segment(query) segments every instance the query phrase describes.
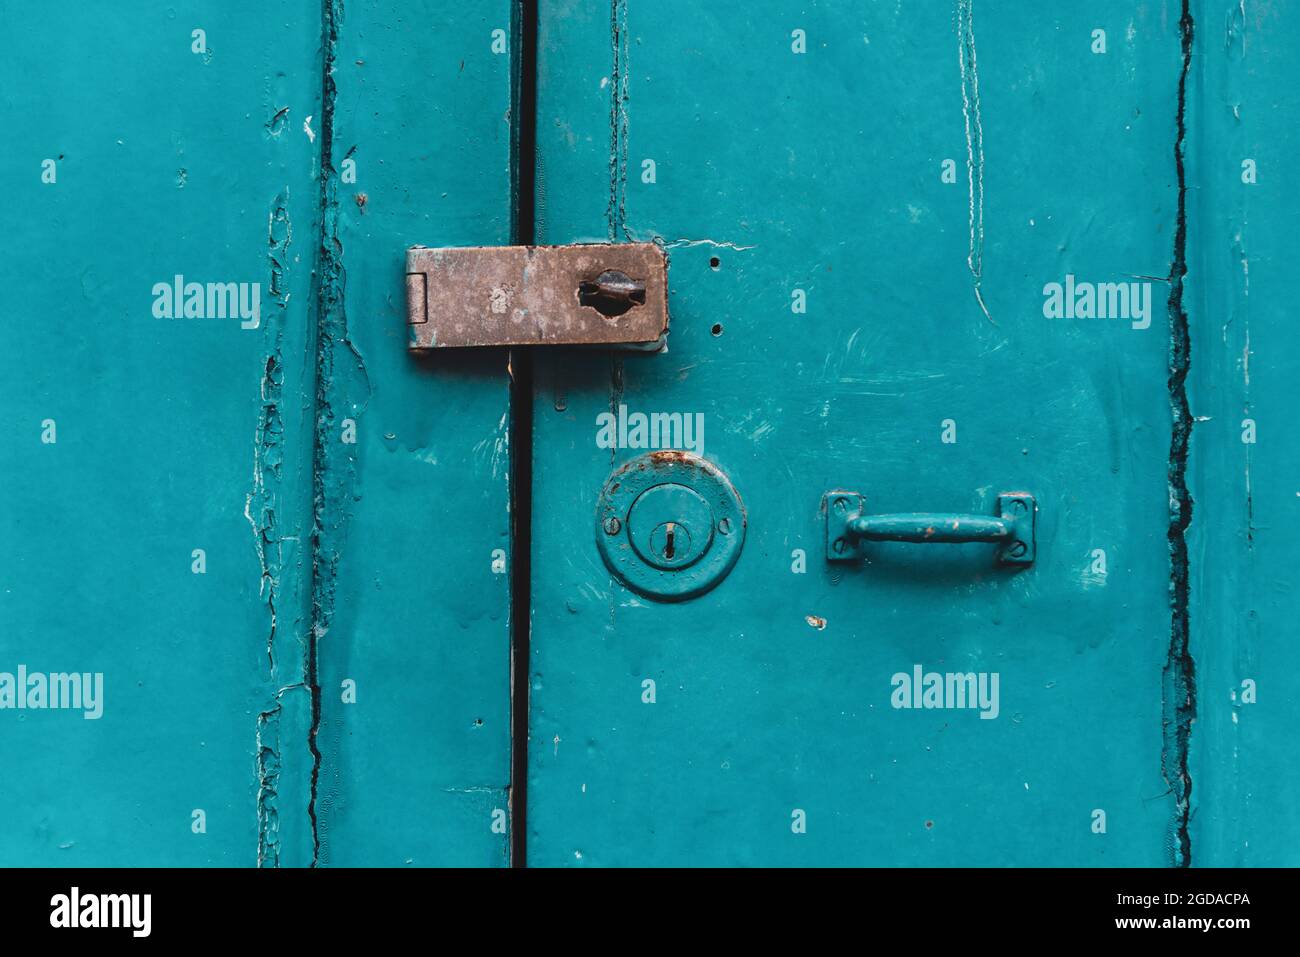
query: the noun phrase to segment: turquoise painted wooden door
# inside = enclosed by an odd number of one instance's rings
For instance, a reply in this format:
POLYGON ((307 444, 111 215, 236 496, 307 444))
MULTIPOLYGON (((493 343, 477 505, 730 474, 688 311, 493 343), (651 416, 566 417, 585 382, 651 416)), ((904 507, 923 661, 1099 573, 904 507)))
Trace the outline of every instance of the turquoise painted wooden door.
MULTIPOLYGON (((670 348, 658 356, 546 354, 539 359, 536 394, 528 862, 541 865, 724 864, 1149 865, 1296 861, 1294 841, 1271 841, 1272 799, 1252 797, 1254 774, 1287 777, 1278 749, 1295 704, 1243 705, 1258 673, 1288 663, 1294 590, 1278 573, 1293 558, 1294 440, 1275 434, 1266 453, 1242 419, 1277 417, 1289 369, 1279 251, 1288 205, 1280 145, 1297 104, 1283 64, 1296 39, 1296 18, 1268 4, 1097 4, 1084 9, 986 4, 749 4, 726 12, 692 3, 615 1, 607 10, 553 0, 542 2, 538 81, 539 242, 660 242, 670 255, 670 348), (590 539, 610 535, 642 564, 673 557, 664 535, 595 520, 613 473, 661 446, 689 447, 728 476, 748 513, 742 554, 731 573, 706 594, 676 603, 645 597, 605 564, 590 539), (1026 491, 1037 499, 1036 558, 1030 566, 999 565, 996 545, 868 541, 854 563, 827 561, 825 492, 861 492, 868 515, 920 512, 997 516, 999 494, 1026 491), (655 417, 698 422, 691 445, 655 429, 655 417), (1280 171, 1255 201, 1254 165, 1280 171)), ((722 526, 678 503, 690 542, 722 526)))
POLYGON ((5 414, 0 469, 10 499, 0 524, 0 767, 0 863, 12 865, 197 865, 502 864, 508 862, 509 711, 508 506, 505 460, 508 381, 504 356, 442 368, 408 359, 402 294, 405 246, 509 242, 511 225, 512 6, 505 0, 457 8, 373 0, 302 3, 216 3, 89 15, 82 4, 6 5, 0 37, 9 249, 0 264, 0 348, 5 414))
POLYGON ((5 10, 0 40, 10 247, 0 261, 1 477, 11 495, 0 522, 0 865, 462 866, 535 865, 1295 865, 1300 816, 1289 800, 1293 672, 1298 444, 1286 421, 1298 359, 1289 318, 1287 239, 1297 204, 1285 174, 1300 101, 1293 75, 1300 16, 1279 4, 1225 0, 1058 9, 984 3, 747 5, 539 0, 535 76, 514 3, 287 2, 275 10, 243 2, 90 19, 73 3, 5 10), (405 248, 515 243, 527 207, 538 244, 656 242, 669 257, 670 333, 664 351, 407 352, 405 248), (533 370, 530 428, 511 398, 515 359, 533 370), (961 530, 1017 541, 936 542, 961 530), (511 485, 518 462, 531 463, 531 488, 511 485), (510 578, 528 568, 529 602, 510 578))
POLYGON ((1291 4, 1208 4, 1198 14, 1196 95, 1188 106, 1188 177, 1199 188, 1188 204, 1191 356, 1187 381, 1194 426, 1189 451, 1187 488, 1195 502, 1187 532, 1190 573, 1188 632, 1195 673, 1195 723, 1189 736, 1187 775, 1192 784, 1188 831, 1194 861, 1209 866, 1295 866, 1300 863, 1300 809, 1290 797, 1297 773, 1292 742, 1300 706, 1291 678, 1300 666, 1296 567, 1300 554, 1294 529, 1300 502, 1300 444, 1291 428, 1300 357, 1292 300, 1294 228, 1300 205, 1290 173, 1300 112, 1300 85, 1296 81, 1295 52, 1300 46, 1300 13, 1291 4))

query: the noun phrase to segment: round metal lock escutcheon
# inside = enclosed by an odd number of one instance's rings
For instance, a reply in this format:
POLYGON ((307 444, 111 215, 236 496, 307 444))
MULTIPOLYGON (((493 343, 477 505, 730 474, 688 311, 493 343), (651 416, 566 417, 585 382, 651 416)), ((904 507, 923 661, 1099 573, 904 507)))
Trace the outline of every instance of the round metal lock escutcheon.
POLYGON ((599 497, 596 526, 597 545, 608 568, 626 585, 643 596, 660 601, 676 601, 695 597, 711 589, 729 573, 739 556, 745 536, 746 516, 740 497, 725 475, 705 459, 687 452, 661 451, 642 455, 625 464, 608 479, 599 497))

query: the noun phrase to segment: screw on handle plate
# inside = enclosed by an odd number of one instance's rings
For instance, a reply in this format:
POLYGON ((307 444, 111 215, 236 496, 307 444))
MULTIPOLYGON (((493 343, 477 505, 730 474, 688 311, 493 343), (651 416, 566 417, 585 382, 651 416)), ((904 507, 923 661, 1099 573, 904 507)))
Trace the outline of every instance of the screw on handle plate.
POLYGON ((863 557, 862 543, 873 541, 925 543, 954 543, 985 542, 999 544, 997 559, 1001 564, 1026 565, 1034 562, 1036 502, 1032 495, 1022 492, 1005 492, 998 497, 995 516, 954 513, 920 513, 866 514, 864 497, 857 492, 833 491, 827 493, 823 501, 826 517, 826 556, 828 561, 852 561, 863 557))

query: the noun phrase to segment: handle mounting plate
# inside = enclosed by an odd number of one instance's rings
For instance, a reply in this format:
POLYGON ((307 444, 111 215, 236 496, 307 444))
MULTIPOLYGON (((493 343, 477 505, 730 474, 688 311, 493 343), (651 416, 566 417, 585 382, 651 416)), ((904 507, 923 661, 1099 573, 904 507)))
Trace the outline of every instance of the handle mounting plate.
MULTIPOLYGON (((864 555, 865 538, 855 532, 854 523, 867 516, 865 497, 857 492, 837 490, 826 493, 822 502, 826 518, 826 560, 834 562, 859 561, 864 555)), ((1009 534, 999 542, 997 559, 1000 564, 1023 566, 1033 564, 1036 551, 1036 499, 1027 492, 1004 492, 997 497, 995 517, 1008 524, 1009 534)), ((898 540, 923 542, 930 539, 922 522, 917 535, 893 534, 888 537, 898 540)), ((905 516, 883 518, 941 518, 957 527, 964 520, 975 516, 905 516)), ((933 541, 953 541, 953 537, 934 535, 933 541)))

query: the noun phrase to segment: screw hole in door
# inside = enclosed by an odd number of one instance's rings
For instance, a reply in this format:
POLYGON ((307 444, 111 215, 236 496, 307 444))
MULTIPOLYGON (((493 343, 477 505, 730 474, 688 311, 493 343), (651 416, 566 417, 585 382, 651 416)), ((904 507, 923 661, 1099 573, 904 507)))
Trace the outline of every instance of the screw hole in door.
POLYGON ((721 262, 719 257, 714 256, 710 258, 709 263, 711 269, 716 270, 720 269, 721 262))
POLYGON ((719 323, 715 323, 711 328, 711 332, 713 336, 717 337, 721 335, 723 331, 723 326, 719 323))
POLYGON ((622 315, 634 307, 645 304, 646 298, 645 282, 636 280, 617 270, 605 270, 594 280, 582 281, 579 286, 578 297, 581 304, 595 309, 603 315, 610 317, 622 315))

